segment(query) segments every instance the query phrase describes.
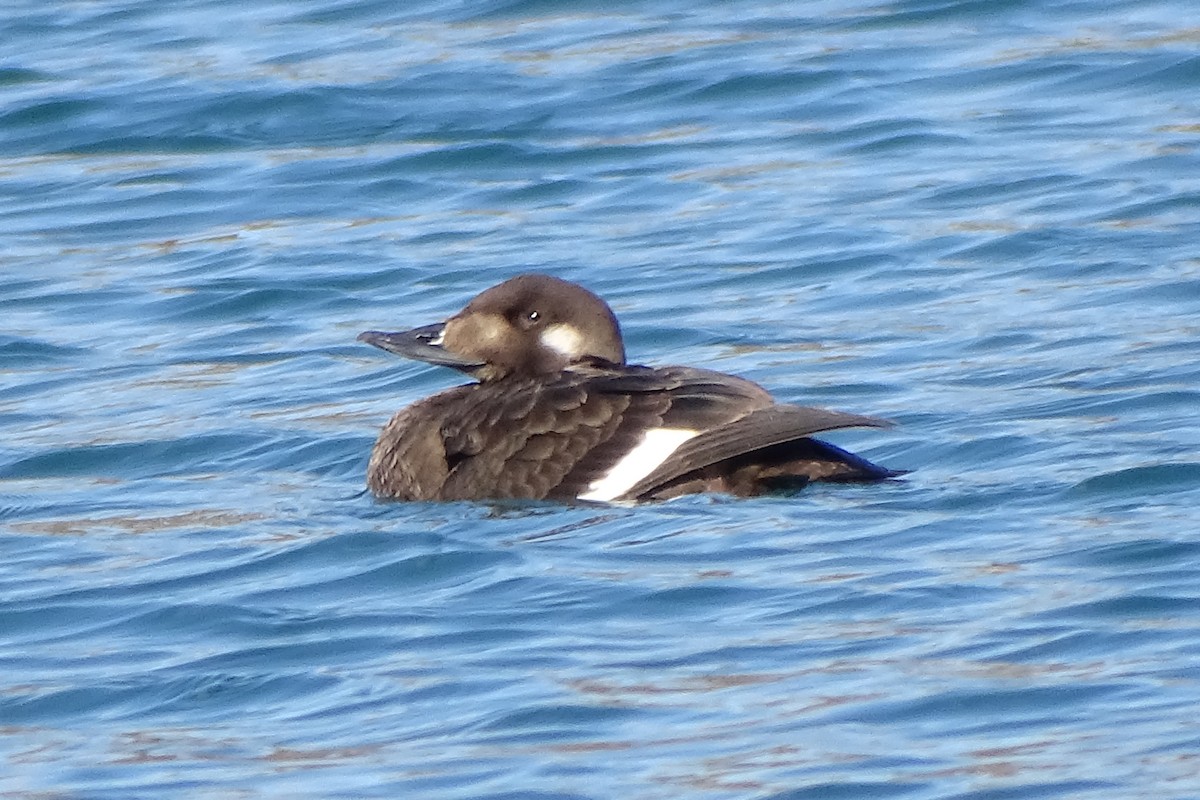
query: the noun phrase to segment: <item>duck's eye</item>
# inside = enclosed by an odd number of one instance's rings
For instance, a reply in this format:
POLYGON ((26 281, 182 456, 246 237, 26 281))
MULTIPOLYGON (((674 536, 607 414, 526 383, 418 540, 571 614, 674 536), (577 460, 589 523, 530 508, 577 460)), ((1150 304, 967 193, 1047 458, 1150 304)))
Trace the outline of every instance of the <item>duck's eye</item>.
POLYGON ((530 324, 537 324, 539 321, 541 316, 539 312, 535 310, 526 313, 526 321, 530 324))

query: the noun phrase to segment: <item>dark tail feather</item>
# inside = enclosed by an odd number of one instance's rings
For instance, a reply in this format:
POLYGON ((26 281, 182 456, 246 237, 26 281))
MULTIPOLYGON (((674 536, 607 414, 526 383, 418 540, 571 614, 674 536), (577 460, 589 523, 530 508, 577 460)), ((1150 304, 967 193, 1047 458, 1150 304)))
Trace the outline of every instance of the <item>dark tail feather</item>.
POLYGON ((853 453, 821 440, 806 438, 763 449, 753 454, 753 464, 748 464, 740 470, 741 492, 748 494, 795 491, 814 481, 869 482, 896 477, 906 473, 883 467, 853 453))
POLYGON ((643 495, 640 499, 663 499, 693 492, 723 492, 743 496, 796 491, 813 481, 866 482, 883 480, 906 474, 873 463, 862 457, 820 440, 804 438, 763 448, 684 474, 643 495))
POLYGON ((808 439, 804 441, 818 452, 824 454, 824 459, 830 466, 839 465, 827 476, 810 479, 817 480, 848 481, 871 481, 897 477, 907 474, 909 470, 893 470, 874 463, 858 455, 824 441, 815 439, 808 439))

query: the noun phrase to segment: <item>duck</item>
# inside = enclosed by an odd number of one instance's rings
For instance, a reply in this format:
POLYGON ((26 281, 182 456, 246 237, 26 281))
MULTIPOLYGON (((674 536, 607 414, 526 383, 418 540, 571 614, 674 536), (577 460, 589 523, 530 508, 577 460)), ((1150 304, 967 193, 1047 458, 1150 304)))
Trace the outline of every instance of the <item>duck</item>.
POLYGON ((628 363, 620 326, 608 303, 583 286, 546 274, 521 274, 485 290, 443 322, 397 332, 365 331, 356 338, 387 352, 465 373, 472 381, 415 402, 395 413, 382 429, 368 459, 367 486, 378 499, 408 501, 537 500, 594 503, 659 501, 694 493, 720 493, 742 497, 794 491, 814 481, 877 482, 903 475, 811 435, 851 427, 885 428, 891 423, 879 418, 778 402, 758 383, 719 371, 687 366, 648 366, 628 363))

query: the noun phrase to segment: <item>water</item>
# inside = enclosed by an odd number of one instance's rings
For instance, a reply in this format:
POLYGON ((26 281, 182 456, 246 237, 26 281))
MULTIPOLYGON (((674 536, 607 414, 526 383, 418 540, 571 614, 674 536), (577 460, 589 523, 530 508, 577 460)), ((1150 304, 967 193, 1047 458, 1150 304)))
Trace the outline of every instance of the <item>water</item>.
POLYGON ((647 3, 112 2, 7 5, 0 75, 0 426, 0 796, 16 798, 307 797, 566 798, 1180 798, 1200 796, 1200 602, 1200 427, 1199 139, 1200 38, 1190 2, 647 3), (397 407, 454 383, 455 376, 356 344, 357 331, 438 321, 482 288, 529 269, 582 281, 613 302, 636 361, 706 365, 759 380, 781 399, 894 418, 895 430, 842 432, 835 441, 911 475, 887 486, 816 486, 789 498, 692 498, 646 507, 377 503, 362 491, 366 458, 378 428, 397 407))

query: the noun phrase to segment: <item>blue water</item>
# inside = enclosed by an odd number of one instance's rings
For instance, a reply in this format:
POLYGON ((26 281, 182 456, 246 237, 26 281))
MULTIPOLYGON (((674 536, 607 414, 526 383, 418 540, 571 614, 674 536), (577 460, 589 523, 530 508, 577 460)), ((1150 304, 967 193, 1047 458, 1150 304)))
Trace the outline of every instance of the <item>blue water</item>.
POLYGON ((6 798, 971 798, 1200 798, 1200 259, 1200 36, 1193 0, 908 1, 620 3, 114 0, 4 6, 0 82, 0 795, 6 798), (648 507, 376 503, 362 488, 373 436, 394 409, 454 383, 457 376, 356 344, 357 331, 438 321, 482 288, 526 269, 580 280, 613 302, 635 361, 706 365, 761 381, 780 399, 893 418, 894 430, 841 432, 836 442, 911 475, 884 486, 815 486, 788 498, 694 497, 648 507))

